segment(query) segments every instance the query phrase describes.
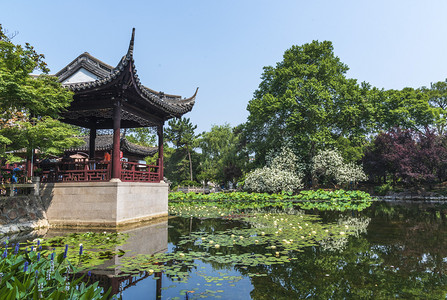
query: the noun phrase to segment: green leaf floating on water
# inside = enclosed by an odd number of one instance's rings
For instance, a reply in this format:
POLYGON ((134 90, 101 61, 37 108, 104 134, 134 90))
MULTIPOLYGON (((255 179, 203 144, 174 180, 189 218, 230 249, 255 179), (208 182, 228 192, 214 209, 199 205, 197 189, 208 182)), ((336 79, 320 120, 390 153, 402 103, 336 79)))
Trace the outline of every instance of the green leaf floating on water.
POLYGON ((185 217, 210 218, 222 217, 229 218, 238 218, 243 217, 243 211, 248 210, 270 208, 290 209, 295 208, 308 210, 312 209, 344 211, 347 210, 356 210, 360 211, 368 207, 372 204, 372 198, 368 193, 361 191, 350 191, 338 190, 334 191, 316 190, 302 191, 298 195, 280 194, 252 193, 237 192, 231 193, 215 193, 206 195, 202 194, 177 192, 169 194, 169 214, 185 217))
MULTIPOLYGON (((116 247, 125 244, 129 236, 126 234, 114 232, 86 232, 84 233, 72 233, 65 236, 58 236, 51 238, 41 240, 41 244, 44 249, 53 250, 54 248, 56 253, 63 253, 65 250, 65 245, 68 245, 67 258, 75 264, 77 268, 81 270, 86 268, 90 268, 101 264, 113 257, 115 255, 123 255, 124 251, 120 249, 116 252, 116 247), (83 248, 83 254, 79 255, 80 247, 81 243, 83 248)), ((27 247, 27 245, 23 245, 23 247, 27 247)))

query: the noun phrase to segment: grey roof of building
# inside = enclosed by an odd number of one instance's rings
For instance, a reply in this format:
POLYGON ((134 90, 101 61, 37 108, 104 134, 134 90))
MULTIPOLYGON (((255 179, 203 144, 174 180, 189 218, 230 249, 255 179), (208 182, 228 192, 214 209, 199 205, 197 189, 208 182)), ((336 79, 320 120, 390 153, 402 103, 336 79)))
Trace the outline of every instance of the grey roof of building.
POLYGON ((112 83, 115 79, 119 78, 122 73, 130 69, 132 73, 132 83, 140 96, 153 105, 173 115, 178 117, 192 110, 198 90, 198 87, 192 97, 182 99, 181 96, 166 94, 162 92, 157 92, 141 84, 136 71, 133 56, 135 29, 132 30, 132 35, 127 54, 124 55, 116 67, 112 67, 96 58, 86 52, 82 54, 61 70, 55 74, 61 82, 73 75, 80 69, 84 68, 99 78, 93 81, 62 84, 76 93, 91 90, 96 90, 102 86, 112 83))
MULTIPOLYGON (((152 156, 159 151, 157 147, 147 147, 139 145, 129 142, 125 136, 121 136, 120 147, 121 151, 126 151, 133 154, 144 156, 152 156)), ((95 140, 95 151, 111 151, 113 148, 113 135, 98 135, 95 140)), ((89 152, 89 136, 83 136, 79 138, 81 138, 85 141, 84 145, 67 149, 67 151, 74 152, 89 152)))

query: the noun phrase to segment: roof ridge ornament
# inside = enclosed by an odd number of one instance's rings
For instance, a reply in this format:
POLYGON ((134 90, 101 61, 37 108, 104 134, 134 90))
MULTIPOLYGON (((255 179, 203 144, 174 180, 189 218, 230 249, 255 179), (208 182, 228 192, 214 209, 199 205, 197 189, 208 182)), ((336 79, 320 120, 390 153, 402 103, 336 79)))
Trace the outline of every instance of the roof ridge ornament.
POLYGON ((134 44, 135 34, 135 27, 134 29, 133 27, 132 32, 131 38, 128 51, 128 55, 131 57, 133 57, 134 44))

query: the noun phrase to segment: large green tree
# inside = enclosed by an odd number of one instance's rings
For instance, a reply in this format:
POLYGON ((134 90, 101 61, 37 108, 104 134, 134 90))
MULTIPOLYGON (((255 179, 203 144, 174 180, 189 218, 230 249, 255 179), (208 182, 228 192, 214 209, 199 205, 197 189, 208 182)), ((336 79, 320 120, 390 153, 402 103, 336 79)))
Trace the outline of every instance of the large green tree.
POLYGON ((269 66, 264 68, 262 80, 247 108, 250 114, 246 126, 249 145, 256 155, 256 160, 259 165, 265 164, 264 158, 270 150, 276 150, 286 142, 295 147, 295 151, 309 161, 317 150, 329 146, 337 147, 339 143, 352 148, 353 159, 358 159, 362 150, 354 150, 361 146, 365 136, 370 130, 373 105, 367 101, 355 79, 346 79, 347 66, 334 55, 332 43, 328 41, 321 42, 313 41, 312 43, 292 47, 286 51, 281 62, 277 63, 276 67, 269 66))
POLYGON ((380 90, 373 88, 366 92, 366 96, 369 102, 373 104, 374 108, 374 133, 381 131, 386 131, 396 127, 421 131, 434 123, 435 111, 429 104, 429 94, 422 89, 416 89, 408 87, 401 90, 380 90))
POLYGON ((206 182, 211 181, 220 183, 229 181, 233 182, 239 178, 242 174, 241 168, 243 164, 243 159, 240 155, 240 136, 235 133, 232 127, 228 124, 222 125, 213 125, 209 132, 203 132, 198 144, 200 149, 202 150, 201 161, 201 171, 198 178, 206 182))
POLYGON ((165 130, 165 141, 172 143, 174 150, 166 159, 166 176, 172 181, 179 183, 182 181, 187 180, 194 181, 194 170, 197 169, 197 154, 194 150, 197 146, 197 139, 199 135, 194 134, 197 126, 192 124, 189 118, 183 118, 174 119, 168 120, 168 126, 165 130))
POLYGON ((63 149, 80 143, 79 139, 73 138, 76 132, 73 127, 59 122, 56 118, 61 111, 67 108, 72 100, 72 93, 62 87, 55 77, 47 75, 48 69, 44 61, 44 56, 37 53, 31 45, 27 44, 25 46, 15 45, 2 29, 0 24, 0 140, 2 156, 4 156, 6 150, 13 150, 27 147, 29 157, 32 148, 39 148, 41 153, 58 154, 63 149), (38 76, 31 76, 32 71, 40 71, 44 74, 38 76))

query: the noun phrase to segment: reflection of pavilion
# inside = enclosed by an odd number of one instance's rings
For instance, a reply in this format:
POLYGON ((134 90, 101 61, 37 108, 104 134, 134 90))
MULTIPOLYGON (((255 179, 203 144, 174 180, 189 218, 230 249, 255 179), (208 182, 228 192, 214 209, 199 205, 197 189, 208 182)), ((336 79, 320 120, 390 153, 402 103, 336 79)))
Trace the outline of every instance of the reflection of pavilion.
MULTIPOLYGON (((91 276, 90 280, 94 282, 98 281, 101 287, 107 290, 112 287, 112 294, 118 294, 138 282, 150 276, 147 272, 142 272, 139 276, 133 277, 131 276, 117 277, 120 273, 118 268, 109 268, 112 266, 120 264, 122 257, 131 257, 137 254, 143 254, 150 255, 167 251, 168 239, 168 222, 166 219, 155 223, 148 224, 136 228, 119 230, 118 232, 130 234, 126 244, 116 247, 114 251, 124 250, 125 254, 121 257, 116 256, 100 265, 95 267, 91 272, 91 276)), ((156 286, 157 296, 161 294, 161 274, 157 273, 154 275, 159 277, 156 282, 156 286)), ((48 235, 55 236, 68 232, 64 231, 51 230, 48 235)), ((148 299, 152 299, 150 296, 148 299)))
POLYGON ((43 172, 41 180, 44 184, 42 188, 44 202, 48 208, 47 215, 50 225, 117 226, 167 215, 167 202, 168 186, 163 180, 163 128, 165 121, 175 117, 179 117, 192 110, 197 92, 189 99, 154 91, 141 84, 136 72, 133 56, 135 31, 133 30, 128 50, 116 67, 112 67, 86 53, 82 54, 56 74, 60 82, 74 93, 73 101, 67 111, 62 113, 63 122, 89 129, 88 158, 84 162, 61 161, 53 168, 48 168, 43 172), (120 159, 122 148, 120 130, 124 128, 138 128, 141 127, 154 127, 158 135, 158 159, 156 165, 148 165, 139 161, 124 161, 120 159), (100 142, 96 132, 102 129, 113 129, 113 134, 110 160, 96 153, 96 143, 100 142))

